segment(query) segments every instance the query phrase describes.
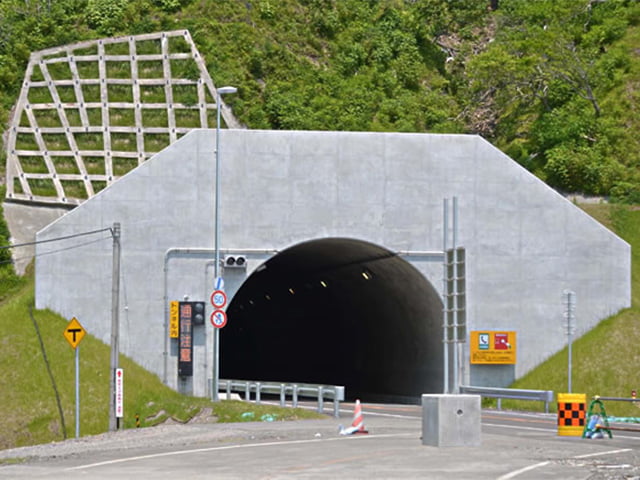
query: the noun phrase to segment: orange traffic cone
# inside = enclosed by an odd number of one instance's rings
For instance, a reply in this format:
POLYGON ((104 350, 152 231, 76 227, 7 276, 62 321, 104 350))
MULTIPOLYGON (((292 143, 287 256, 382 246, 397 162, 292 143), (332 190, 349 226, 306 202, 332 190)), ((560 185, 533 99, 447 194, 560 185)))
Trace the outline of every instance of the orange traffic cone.
POLYGON ((365 429, 363 417, 361 404, 359 399, 356 400, 354 411, 354 415, 352 424, 352 428, 355 429, 353 433, 360 434, 368 434, 368 431, 365 429))
POLYGON ((357 399, 355 404, 353 421, 350 427, 345 428, 341 425, 339 425, 338 431, 340 435, 365 434, 369 433, 364 427, 364 423, 363 419, 362 410, 359 399, 357 399))

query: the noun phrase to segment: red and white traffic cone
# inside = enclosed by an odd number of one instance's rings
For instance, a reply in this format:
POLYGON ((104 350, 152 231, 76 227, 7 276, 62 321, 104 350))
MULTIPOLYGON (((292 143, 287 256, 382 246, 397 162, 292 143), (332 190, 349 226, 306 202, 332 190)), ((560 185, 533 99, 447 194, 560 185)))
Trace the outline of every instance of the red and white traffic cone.
POLYGON ((345 428, 341 425, 339 426, 338 431, 340 435, 365 434, 370 433, 365 429, 364 424, 362 410, 359 399, 357 399, 355 405, 353 421, 350 427, 345 428))
POLYGON ((365 429, 364 424, 362 409, 359 398, 356 400, 354 411, 354 415, 352 424, 352 428, 355 429, 353 433, 360 434, 368 434, 368 431, 365 429))

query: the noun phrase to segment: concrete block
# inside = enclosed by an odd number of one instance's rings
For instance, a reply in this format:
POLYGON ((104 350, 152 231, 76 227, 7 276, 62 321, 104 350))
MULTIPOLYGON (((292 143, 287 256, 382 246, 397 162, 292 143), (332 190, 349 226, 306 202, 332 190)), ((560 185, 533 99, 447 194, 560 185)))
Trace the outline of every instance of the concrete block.
POLYGON ((481 442, 481 424, 480 420, 481 400, 479 395, 457 395, 435 394, 422 394, 422 445, 443 447, 456 446, 479 446, 481 442))

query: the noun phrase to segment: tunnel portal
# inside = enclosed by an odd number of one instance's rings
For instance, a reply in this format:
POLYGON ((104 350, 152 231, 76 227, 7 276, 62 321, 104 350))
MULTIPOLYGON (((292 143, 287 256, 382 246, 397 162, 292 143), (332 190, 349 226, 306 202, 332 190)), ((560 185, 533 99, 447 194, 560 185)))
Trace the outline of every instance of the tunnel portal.
POLYGON ((345 238, 328 238, 307 241, 284 250, 257 268, 234 296, 227 310, 229 322, 220 334, 222 378, 344 385, 348 399, 362 398, 368 401, 394 401, 417 402, 422 393, 442 392, 443 355, 442 338, 442 302, 436 290, 417 269, 393 252, 368 242, 345 238))

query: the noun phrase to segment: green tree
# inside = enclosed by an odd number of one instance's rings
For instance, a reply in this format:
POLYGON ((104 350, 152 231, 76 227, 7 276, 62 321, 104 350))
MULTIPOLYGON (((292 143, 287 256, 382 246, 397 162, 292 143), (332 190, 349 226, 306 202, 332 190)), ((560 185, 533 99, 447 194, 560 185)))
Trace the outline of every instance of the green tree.
POLYGON ((603 2, 564 0, 542 0, 535 2, 521 2, 517 0, 503 0, 500 4, 496 40, 482 53, 469 61, 467 71, 470 78, 470 93, 474 99, 490 98, 499 113, 493 134, 507 151, 554 186, 563 190, 607 194, 615 184, 626 176, 623 163, 608 156, 613 153, 608 136, 613 130, 603 126, 602 98, 618 84, 629 64, 628 53, 614 47, 627 31, 630 15, 627 2, 614 0, 603 2))

